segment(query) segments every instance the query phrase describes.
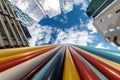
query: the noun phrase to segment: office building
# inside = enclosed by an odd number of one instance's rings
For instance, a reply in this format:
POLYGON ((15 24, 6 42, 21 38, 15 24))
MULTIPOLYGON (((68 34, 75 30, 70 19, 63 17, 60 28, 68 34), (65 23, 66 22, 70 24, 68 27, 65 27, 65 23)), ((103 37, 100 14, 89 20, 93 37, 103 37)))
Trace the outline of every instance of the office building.
POLYGON ((21 22, 22 26, 23 29, 25 33, 27 38, 29 39, 32 38, 31 35, 28 30, 28 27, 32 27, 33 25, 36 21, 30 17, 20 9, 14 5, 12 4, 10 3, 12 2, 9 2, 10 6, 16 14, 18 16, 18 20, 21 22))
POLYGON ((13 0, 10 2, 20 9, 25 13, 27 14, 36 21, 38 22, 46 16, 46 13, 38 6, 34 0, 13 0), (20 4, 19 5, 19 3, 20 3, 20 4), (24 7, 23 8, 23 6, 24 6, 24 7))
POLYGON ((22 28, 22 26, 20 22, 19 20, 18 22, 18 18, 14 11, 13 11, 9 5, 9 2, 6 0, 0 0, 0 48, 16 47, 28 46, 29 45, 28 40, 22 28))
POLYGON ((23 25, 27 27, 29 27, 34 24, 35 20, 29 16, 20 9, 14 5, 12 4, 10 3, 12 2, 9 2, 10 6, 16 14, 18 16, 18 20, 22 22, 22 26, 23 25))
POLYGON ((60 5, 63 12, 65 14, 73 10, 74 1, 72 0, 60 0, 60 5))
POLYGON ((59 0, 34 0, 41 10, 44 11, 45 15, 46 14, 51 18, 60 14, 61 12, 60 4, 59 0), (54 4, 53 5, 53 3, 54 3, 54 4))
POLYGON ((101 49, 90 47, 71 45, 64 45, 57 44, 53 45, 49 45, 33 47, 26 47, 22 48, 12 49, 1 50, 0 53, 0 58, 6 58, 1 60, 0 73, 0 79, 5 80, 119 80, 120 78, 120 58, 119 51, 115 51, 103 49, 101 49), (9 55, 6 55, 7 51, 11 51, 9 55), (13 54, 15 53, 16 55, 13 54), (12 58, 10 57, 13 56, 12 58), (12 71, 12 75, 11 73, 12 71))
POLYGON ((32 37, 27 27, 22 24, 22 23, 21 21, 22 27, 22 28, 27 38, 27 39, 31 39, 32 37))
POLYGON ((112 42, 116 44, 118 46, 120 46, 120 3, 119 5, 120 1, 120 0, 92 0, 90 4, 87 9, 87 12, 86 12, 88 16, 94 18, 94 23, 93 23, 96 28, 98 31, 104 38, 107 42, 112 42))
POLYGON ((23 11, 23 12, 27 14, 36 21, 38 22, 42 19, 43 19, 47 14, 49 18, 55 17, 56 16, 60 14, 61 14, 62 10, 64 14, 65 12, 65 14, 73 10, 73 8, 74 0, 10 0, 12 4, 13 4, 23 11))

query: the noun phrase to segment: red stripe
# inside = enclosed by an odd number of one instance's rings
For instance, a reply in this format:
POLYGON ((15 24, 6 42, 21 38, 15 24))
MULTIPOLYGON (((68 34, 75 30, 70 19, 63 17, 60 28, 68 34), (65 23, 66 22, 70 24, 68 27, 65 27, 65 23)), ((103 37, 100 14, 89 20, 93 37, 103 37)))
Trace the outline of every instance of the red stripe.
POLYGON ((73 59, 78 71, 79 75, 82 80, 100 80, 100 79, 88 66, 83 62, 81 58, 76 55, 73 50, 69 48, 70 51, 72 55, 73 59))
POLYGON ((26 56, 19 59, 14 60, 10 62, 4 64, 0 66, 0 72, 1 72, 15 66, 21 63, 33 58, 46 52, 54 48, 55 47, 51 47, 49 48, 48 48, 38 51, 26 56))
MULTIPOLYGON (((4 60, 0 61, 0 65, 2 65, 6 63, 14 61, 24 57, 26 57, 33 54, 34 53, 26 54, 28 53, 25 53, 21 54, 19 56, 19 54, 16 56, 12 56, 14 57, 4 60)), ((41 48, 41 50, 35 52, 38 52, 44 49, 45 49, 49 48, 47 49, 51 48, 50 49, 55 47, 57 46, 53 46, 51 47, 41 48)))
POLYGON ((87 60, 101 72, 110 80, 120 80, 120 71, 119 71, 108 65, 102 62, 87 54, 85 54, 87 53, 80 50, 81 49, 74 48, 75 50, 87 60))

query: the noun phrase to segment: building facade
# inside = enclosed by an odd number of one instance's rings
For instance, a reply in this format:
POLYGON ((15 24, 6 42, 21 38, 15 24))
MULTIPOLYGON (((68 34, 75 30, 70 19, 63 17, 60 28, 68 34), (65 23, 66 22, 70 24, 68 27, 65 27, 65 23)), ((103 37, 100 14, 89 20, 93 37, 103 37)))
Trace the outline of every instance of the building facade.
POLYGON ((23 25, 27 27, 31 26, 35 21, 34 19, 30 17, 20 9, 14 5, 12 4, 10 3, 12 2, 9 2, 10 6, 16 14, 18 16, 18 20, 22 22, 22 26, 23 25))
POLYGON ((6 0, 0 0, 0 48, 3 48, 16 47, 28 46, 29 44, 28 40, 22 28, 22 26, 20 22, 19 20, 18 22, 18 18, 14 11, 13 11, 9 5, 8 1, 6 0))
POLYGON ((74 0, 60 0, 60 5, 62 10, 64 14, 68 13, 73 10, 74 0))
POLYGON ((20 9, 25 13, 27 14, 36 21, 38 22, 46 16, 46 14, 41 8, 38 4, 36 4, 35 0, 14 0, 10 1, 10 2, 20 9), (19 4, 16 4, 20 2, 22 2, 21 5, 17 5, 19 4), (25 4, 26 6, 23 8, 23 7, 25 4), (23 4, 22 5, 22 3, 23 3, 23 4))
POLYGON ((25 13, 27 14, 36 21, 39 22, 41 20, 46 16, 48 16, 50 18, 57 16, 57 15, 61 14, 61 12, 65 13, 65 14, 73 10, 73 8, 74 0, 11 0, 9 1, 20 9, 25 13), (23 8, 23 7, 25 4, 26 6, 23 8))
POLYGON ((23 29, 28 39, 32 38, 30 33, 29 32, 28 27, 32 27, 33 25, 36 21, 29 16, 20 9, 14 5, 12 4, 10 3, 12 2, 9 2, 10 6, 18 17, 18 20, 21 22, 22 26, 23 29))
POLYGON ((34 0, 41 10, 47 15, 51 18, 60 14, 61 14, 61 11, 60 4, 59 0, 34 0), (53 3, 54 1, 54 5, 53 3))
POLYGON ((120 1, 120 0, 98 0, 100 1, 96 0, 92 0, 90 4, 87 9, 87 12, 86 12, 88 16, 94 18, 94 23, 93 23, 96 28, 98 31, 104 38, 107 42, 112 42, 116 44, 118 46, 120 46, 120 3, 119 5, 120 1))

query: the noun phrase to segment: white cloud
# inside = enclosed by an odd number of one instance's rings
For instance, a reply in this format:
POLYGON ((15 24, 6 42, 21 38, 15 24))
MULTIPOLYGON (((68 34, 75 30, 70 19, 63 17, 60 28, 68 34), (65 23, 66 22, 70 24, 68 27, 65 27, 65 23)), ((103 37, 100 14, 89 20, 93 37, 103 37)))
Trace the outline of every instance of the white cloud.
POLYGON ((111 42, 110 44, 115 47, 117 46, 115 44, 111 42))
POLYGON ((109 49, 109 47, 105 47, 103 43, 100 43, 95 46, 97 48, 109 49))
POLYGON ((94 25, 93 24, 93 20, 89 20, 89 21, 86 26, 87 26, 88 29, 91 30, 91 34, 97 33, 97 31, 94 25))
POLYGON ((64 19, 60 19, 60 22, 64 24, 65 20, 64 22, 64 19))
POLYGON ((120 47, 118 47, 118 50, 120 50, 120 47))
POLYGON ((58 20, 58 17, 56 16, 52 19, 57 20, 58 20))
POLYGON ((68 19, 67 15, 64 15, 64 19, 67 20, 68 19))
POLYGON ((86 10, 86 9, 88 5, 86 0, 74 0, 75 5, 79 5, 82 4, 81 10, 82 8, 82 10, 86 10))
POLYGON ((32 38, 33 39, 29 40, 30 44, 30 46, 35 46, 36 42, 36 41, 41 40, 37 43, 40 45, 44 43, 49 43, 50 39, 52 38, 51 34, 53 30, 51 27, 47 26, 42 26, 38 24, 34 24, 33 26, 29 27, 28 28, 29 32, 30 31, 32 38), (42 41, 42 39, 43 39, 43 40, 42 41))
POLYGON ((69 43, 74 44, 87 46, 89 42, 90 43, 94 43, 93 42, 94 37, 91 35, 90 36, 88 32, 83 30, 84 31, 80 31, 76 29, 78 27, 73 27, 69 29, 64 31, 62 30, 58 30, 58 35, 56 41, 55 39, 55 44, 60 43, 69 43))
POLYGON ((93 20, 91 19, 87 22, 89 23, 84 23, 84 22, 81 18, 79 19, 80 23, 80 27, 85 27, 89 30, 91 31, 88 33, 92 34, 97 33, 97 31, 94 25, 93 24, 93 20))
POLYGON ((84 24, 83 20, 80 18, 79 21, 80 19, 80 24, 84 24))
POLYGON ((62 19, 59 20, 60 22, 64 24, 68 22, 68 18, 65 14, 62 19))
POLYGON ((84 1, 83 1, 81 9, 86 11, 86 10, 88 6, 88 4, 84 1))
POLYGON ((111 42, 110 44, 114 47, 117 47, 118 50, 120 50, 120 47, 115 45, 115 44, 111 42))
POLYGON ((86 0, 74 0, 74 2, 77 6, 78 5, 80 4, 84 1, 86 0))

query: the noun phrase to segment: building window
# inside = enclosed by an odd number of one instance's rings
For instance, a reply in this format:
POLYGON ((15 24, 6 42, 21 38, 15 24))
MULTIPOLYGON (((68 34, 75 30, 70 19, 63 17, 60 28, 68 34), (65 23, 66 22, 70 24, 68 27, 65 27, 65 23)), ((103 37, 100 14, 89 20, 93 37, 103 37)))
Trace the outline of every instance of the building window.
POLYGON ((105 34, 109 32, 106 30, 102 32, 105 34))
POLYGON ((119 13, 120 12, 120 8, 115 11, 117 13, 119 13))
POLYGON ((97 25, 101 22, 99 21, 97 21, 96 24, 97 25))
POLYGON ((120 26, 119 26, 115 28, 118 30, 120 30, 120 26))
POLYGON ((111 13, 106 16, 109 18, 110 18, 114 15, 111 13))
POLYGON ((100 22, 103 22, 101 18, 100 22))
POLYGON ((116 30, 112 28, 108 30, 110 31, 111 32, 115 31, 116 30))
POLYGON ((105 21, 105 17, 100 20, 102 22, 104 22, 105 21))

